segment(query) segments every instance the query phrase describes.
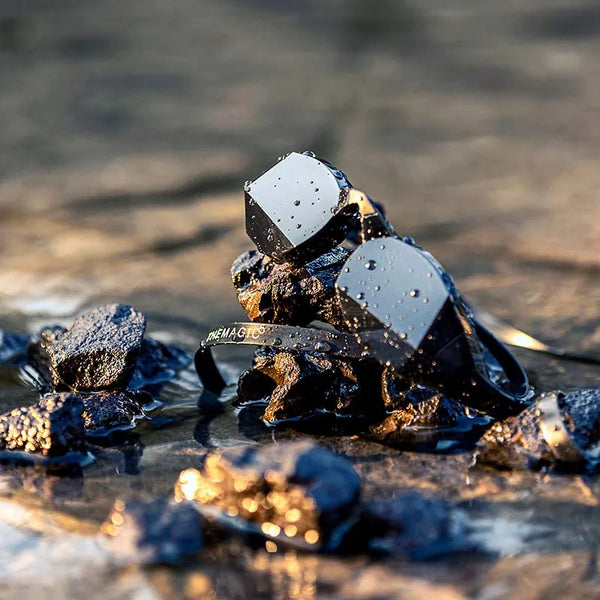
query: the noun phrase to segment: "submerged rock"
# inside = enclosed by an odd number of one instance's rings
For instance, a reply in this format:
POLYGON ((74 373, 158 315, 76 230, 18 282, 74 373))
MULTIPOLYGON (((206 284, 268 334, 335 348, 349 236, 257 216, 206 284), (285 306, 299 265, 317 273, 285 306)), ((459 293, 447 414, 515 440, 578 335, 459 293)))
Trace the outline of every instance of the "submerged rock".
MULTIPOLYGON (((282 351, 270 348, 259 348, 255 354, 252 369, 243 373, 238 382, 238 399, 241 404, 263 400, 268 402, 262 419, 270 423, 311 416, 325 412, 343 416, 363 417, 381 409, 381 402, 376 402, 379 392, 377 386, 373 387, 364 384, 362 377, 365 372, 374 368, 369 362, 369 370, 355 361, 346 361, 319 354, 294 351, 282 351)), ((375 367, 375 375, 379 372, 375 367)))
POLYGON ((6 362, 25 354, 28 342, 28 336, 16 333, 12 333, 2 329, 0 329, 0 363, 6 362))
POLYGON ((173 345, 168 345, 150 338, 145 338, 142 343, 134 372, 128 388, 137 390, 152 386, 157 386, 173 379, 179 370, 191 363, 191 357, 185 350, 173 345))
POLYGON ((390 500, 376 501, 365 506, 361 522, 361 526, 368 550, 375 553, 398 555, 414 559, 425 559, 455 551, 473 548, 473 543, 468 539, 467 517, 465 512, 445 501, 425 496, 416 492, 404 492, 390 500))
POLYGON ((383 404, 387 414, 384 419, 370 427, 370 433, 373 438, 389 445, 401 447, 419 445, 436 446, 441 439, 454 436, 462 441, 472 432, 475 436, 480 428, 489 424, 490 419, 465 406, 461 403, 427 387, 411 383, 387 367, 382 374, 382 390, 383 404))
POLYGON ((250 319, 254 321, 292 325, 306 325, 315 319, 327 322, 341 330, 346 330, 347 326, 336 296, 334 283, 350 251, 339 246, 303 267, 293 267, 287 263, 280 264, 254 250, 246 252, 235 260, 231 269, 232 279, 238 295, 238 299, 250 319))
POLYGON ((71 451, 80 451, 83 447, 84 432, 83 409, 83 403, 79 397, 71 394, 63 394, 42 398, 35 406, 16 408, 0 417, 0 449, 7 450, 19 450, 51 457, 63 455, 71 451))
POLYGON ((43 397, 44 402, 53 401, 57 403, 63 402, 68 397, 77 397, 81 400, 83 407, 83 417, 86 434, 103 435, 113 431, 132 427, 138 419, 144 416, 143 407, 152 403, 154 399, 148 394, 141 391, 128 391, 115 390, 89 393, 62 393, 48 394, 43 397))
POLYGON ((128 562, 139 564, 156 564, 160 563, 179 564, 186 558, 197 553, 205 545, 198 513, 190 504, 174 504, 165 499, 156 499, 151 501, 129 500, 116 500, 109 517, 101 527, 101 531, 109 537, 111 552, 128 562))
POLYGON ((540 469, 546 467, 581 469, 585 467, 595 469, 600 463, 600 389, 583 389, 568 393, 558 391, 544 394, 537 398, 534 404, 517 415, 495 424, 487 431, 478 444, 475 455, 477 463, 486 464, 505 469, 540 469))
POLYGON ((132 377, 140 351, 145 330, 146 322, 144 315, 131 306, 114 304, 96 308, 76 318, 72 325, 66 329, 58 327, 48 328, 41 332, 38 340, 30 345, 29 356, 30 363, 51 386, 54 391, 76 390, 81 391, 92 391, 115 388, 125 388, 132 377))
POLYGON ((175 499, 180 502, 184 500, 196 502, 201 512, 214 515, 215 508, 223 525, 235 526, 237 522, 241 528, 250 528, 277 543, 315 550, 332 549, 338 546, 343 536, 354 524, 358 516, 357 504, 360 492, 360 479, 348 461, 309 441, 299 441, 256 447, 239 447, 229 448, 207 455, 203 470, 187 469, 181 473, 175 487, 175 499))

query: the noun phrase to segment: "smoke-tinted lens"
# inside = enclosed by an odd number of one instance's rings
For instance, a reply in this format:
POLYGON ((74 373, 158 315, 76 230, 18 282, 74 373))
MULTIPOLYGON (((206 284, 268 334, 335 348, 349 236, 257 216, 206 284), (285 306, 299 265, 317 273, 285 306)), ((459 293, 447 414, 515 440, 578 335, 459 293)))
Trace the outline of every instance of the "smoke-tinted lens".
POLYGON ((280 258, 287 252, 305 243, 325 228, 331 220, 340 202, 340 192, 349 186, 348 182, 342 173, 311 155, 296 153, 291 153, 254 181, 246 185, 245 191, 246 201, 246 223, 247 233, 261 252, 275 258, 280 258))
POLYGON ((356 331, 385 328, 383 350, 387 349, 384 359, 388 360, 389 348, 400 350, 408 356, 420 347, 450 296, 450 292, 436 264, 428 259, 426 255, 414 246, 395 238, 382 238, 368 241, 356 249, 345 265, 337 280, 338 296, 349 324, 356 331))

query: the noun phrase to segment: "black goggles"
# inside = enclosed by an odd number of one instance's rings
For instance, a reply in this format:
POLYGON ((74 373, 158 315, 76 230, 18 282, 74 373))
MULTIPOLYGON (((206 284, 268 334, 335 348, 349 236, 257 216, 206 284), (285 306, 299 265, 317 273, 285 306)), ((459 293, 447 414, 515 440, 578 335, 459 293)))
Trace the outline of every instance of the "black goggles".
POLYGON ((497 416, 517 413, 527 402, 530 390, 526 374, 508 350, 486 329, 475 320, 448 275, 434 258, 408 238, 399 238, 375 204, 364 193, 353 190, 344 174, 310 154, 291 153, 255 181, 245 186, 247 232, 260 251, 278 261, 309 262, 317 247, 319 253, 329 250, 353 233, 362 241, 347 259, 336 281, 336 293, 350 334, 315 328, 304 328, 256 323, 234 323, 210 332, 196 355, 196 369, 206 389, 219 392, 224 385, 210 353, 210 346, 225 344, 250 344, 332 354, 349 359, 371 359, 405 373, 413 380, 439 389, 473 407, 497 416))

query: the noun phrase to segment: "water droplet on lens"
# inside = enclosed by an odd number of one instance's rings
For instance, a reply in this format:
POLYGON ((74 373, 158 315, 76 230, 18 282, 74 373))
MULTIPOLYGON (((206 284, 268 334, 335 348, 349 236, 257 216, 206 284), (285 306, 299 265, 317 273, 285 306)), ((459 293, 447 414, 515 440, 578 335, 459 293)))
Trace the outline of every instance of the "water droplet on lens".
POLYGON ((373 270, 376 268, 377 264, 375 260, 370 260, 365 263, 365 268, 369 270, 373 270))
POLYGON ((364 299, 365 295, 363 292, 360 292, 356 294, 356 298, 359 300, 360 300, 364 299))
POLYGON ((324 341, 320 341, 316 343, 314 347, 316 352, 326 352, 330 350, 331 348, 330 344, 324 341))
POLYGON ((295 206, 299 206, 301 202, 299 201, 301 200, 295 200, 294 203, 295 206))
POLYGON ((413 297, 418 298, 420 294, 420 290, 416 289, 410 291, 410 296, 413 297))
POLYGON ((374 288, 375 291, 378 291, 382 288, 378 285, 377 284, 374 288))

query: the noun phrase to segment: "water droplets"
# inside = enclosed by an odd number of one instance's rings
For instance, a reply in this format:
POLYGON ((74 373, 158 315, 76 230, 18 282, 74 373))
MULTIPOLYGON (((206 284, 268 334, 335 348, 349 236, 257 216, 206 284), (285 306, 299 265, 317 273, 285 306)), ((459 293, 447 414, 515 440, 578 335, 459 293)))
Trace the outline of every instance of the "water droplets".
POLYGON ((301 203, 299 199, 298 199, 294 201, 294 206, 300 206, 301 203))
POLYGON ((366 297, 365 296, 364 292, 358 292, 356 295, 356 299, 361 300, 362 300, 366 297))
POLYGON ((331 345, 327 342, 322 340, 317 342, 314 346, 315 351, 320 352, 327 352, 331 350, 331 345))
POLYGON ((377 264, 375 260, 368 260, 364 265, 367 270, 375 270, 377 266, 377 264))
POLYGON ((273 341, 273 346, 277 347, 282 345, 282 339, 278 337, 275 337, 273 341))
POLYGON ((414 298, 418 298, 420 295, 420 290, 416 289, 414 289, 410 291, 409 295, 414 298))

